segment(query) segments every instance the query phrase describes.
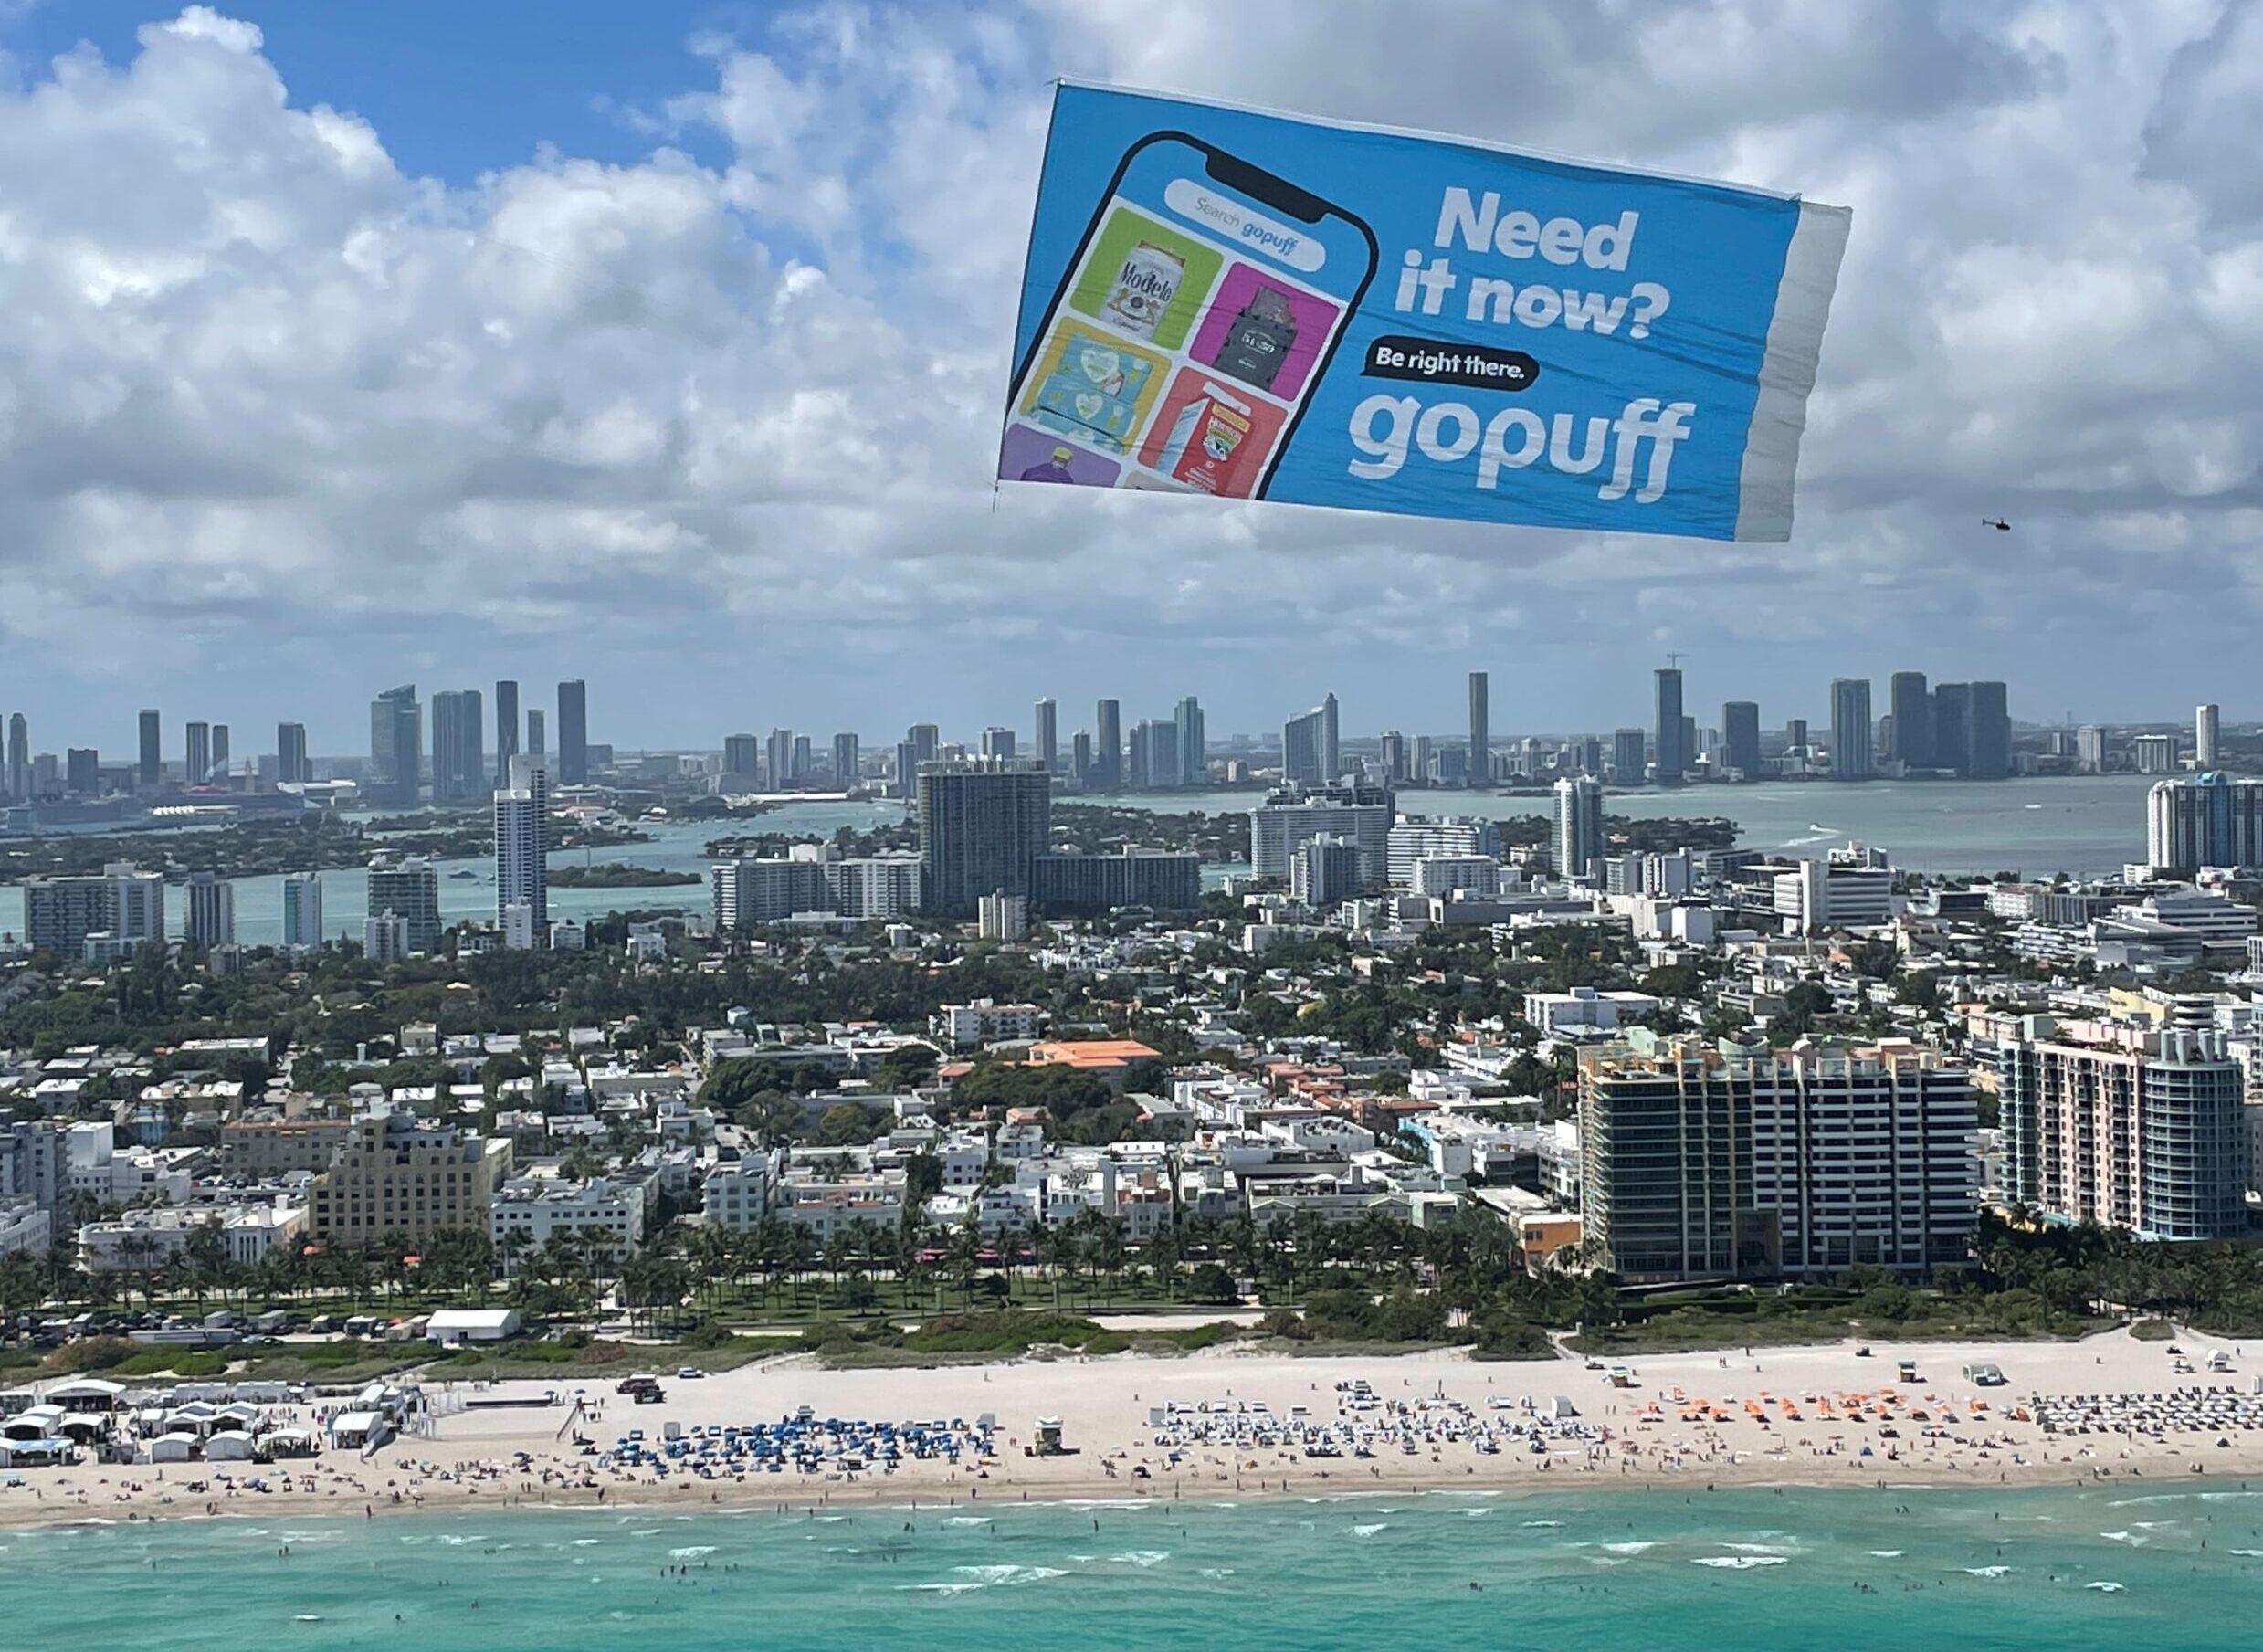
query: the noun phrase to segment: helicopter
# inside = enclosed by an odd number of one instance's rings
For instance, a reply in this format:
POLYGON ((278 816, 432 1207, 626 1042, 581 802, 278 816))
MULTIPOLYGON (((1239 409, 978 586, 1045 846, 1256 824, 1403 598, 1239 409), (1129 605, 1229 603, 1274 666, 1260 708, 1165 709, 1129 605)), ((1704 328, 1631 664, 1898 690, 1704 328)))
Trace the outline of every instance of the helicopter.
POLYGON ((1982 518, 1983 525, 2003 531, 2010 531, 2011 525, 2007 520, 1982 518))

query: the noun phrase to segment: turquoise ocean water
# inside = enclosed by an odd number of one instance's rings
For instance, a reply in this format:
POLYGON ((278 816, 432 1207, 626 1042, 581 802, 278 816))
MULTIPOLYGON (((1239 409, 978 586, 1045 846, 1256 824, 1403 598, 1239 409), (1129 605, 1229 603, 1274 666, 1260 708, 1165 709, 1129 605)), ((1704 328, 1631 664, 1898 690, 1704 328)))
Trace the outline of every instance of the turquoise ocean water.
POLYGON ((1195 1645, 1279 1652, 1416 1646, 1426 1648, 1831 1648, 1836 1652, 2029 1647, 2219 1648, 2257 1644, 2263 1615, 2263 1480, 2251 1491, 2228 1484, 1983 1492, 1607 1490, 1586 1496, 1390 1495, 1314 1501, 841 1510, 823 1515, 487 1512, 330 1520, 245 1519, 0 1531, 0 1645, 16 1647, 132 1647, 149 1652, 351 1647, 613 1649, 1078 1647, 1083 1652, 1195 1645))

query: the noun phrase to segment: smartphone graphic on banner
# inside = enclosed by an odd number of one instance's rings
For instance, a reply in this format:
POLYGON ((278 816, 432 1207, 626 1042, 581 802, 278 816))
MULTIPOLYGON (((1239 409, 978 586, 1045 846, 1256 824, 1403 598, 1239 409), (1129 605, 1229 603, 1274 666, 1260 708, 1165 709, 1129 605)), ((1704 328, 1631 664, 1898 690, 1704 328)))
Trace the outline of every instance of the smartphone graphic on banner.
POLYGON ((1376 239, 1363 220, 1283 179, 1180 132, 1158 132, 1129 147, 1067 265, 1015 376, 999 469, 1001 479, 1260 498, 1377 265, 1376 239))

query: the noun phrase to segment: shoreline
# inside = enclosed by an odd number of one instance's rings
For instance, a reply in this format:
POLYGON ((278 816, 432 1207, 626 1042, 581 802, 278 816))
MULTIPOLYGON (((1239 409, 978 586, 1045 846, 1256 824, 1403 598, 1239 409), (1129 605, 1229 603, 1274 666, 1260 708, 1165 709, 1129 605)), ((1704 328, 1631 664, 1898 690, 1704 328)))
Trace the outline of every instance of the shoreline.
POLYGON ((216 1527, 255 1519, 373 1522, 475 1514, 589 1516, 613 1513, 671 1518, 767 1516, 783 1520, 876 1512, 968 1516, 995 1508, 1132 1513, 1188 1501, 1215 1508, 1253 1504, 1337 1504, 1392 1499, 1473 1499, 1505 1503, 1594 1492, 1609 1497, 1763 1491, 1918 1496, 1955 1490, 2076 1490, 2136 1483, 2216 1491, 2263 1479, 2263 1467, 2181 1472, 2163 1463, 2152 1474, 2126 1466, 2100 1478, 2054 1463, 2005 1470, 1995 1479, 1952 1472, 1900 1473, 1877 1478, 1774 1473, 1758 1464, 1719 1465, 1701 1478, 1594 1473, 1477 1478, 1405 1478, 1381 1483, 1326 1480, 1236 1487, 1163 1484, 1152 1493, 1128 1493, 1115 1481, 1055 1483, 1041 1496, 973 1498, 944 1485, 927 1496, 893 1483, 825 1486, 816 1497, 774 1498, 699 1487, 680 1495, 648 1486, 627 1497, 548 1498, 519 1494, 426 1496, 421 1500, 372 1501, 365 1514, 349 1499, 285 1493, 226 1496, 214 1512, 189 1504, 105 1511, 102 1505, 0 1505, 0 1531, 28 1532, 170 1525, 216 1527))
MULTIPOLYGON (((1187 1500, 1307 1499, 1763 1489, 1895 1491, 2263 1479, 2263 1407, 2243 1345, 2179 1331, 2202 1371, 2176 1374, 2163 1345, 2115 1330, 2074 1343, 1878 1343, 1867 1359, 1849 1342, 1654 1356, 1635 1362, 1631 1388, 1573 1358, 1501 1365, 1471 1361, 1458 1352, 1313 1358, 1216 1350, 1163 1359, 1130 1354, 951 1366, 829 1371, 794 1354, 694 1379, 667 1379, 663 1404, 635 1407, 600 1388, 578 1420, 555 1407, 458 1409, 363 1460, 342 1449, 277 1465, 181 1463, 15 1470, 0 1481, 0 1528, 237 1518, 326 1519, 487 1511, 822 1514, 934 1509, 960 1518, 996 1505, 1143 1508, 1187 1500), (761 1473, 744 1459, 710 1458, 713 1478, 673 1459, 665 1472, 618 1449, 632 1429, 658 1449, 671 1424, 689 1436, 792 1416, 805 1404, 823 1415, 878 1421, 996 1416, 992 1455, 983 1461, 908 1457, 895 1471, 761 1473), (1038 1417, 1058 1426, 1074 1454, 1037 1457, 1024 1451, 1038 1417), (2055 1434, 2028 1407, 2098 1406, 2055 1434), (1980 1389, 1963 1373, 1997 1364, 2005 1384, 1980 1389), (2233 1375, 2204 1370, 2216 1349, 2238 1362, 2233 1375), (1923 1375, 1896 1383, 1898 1361, 1913 1358, 1923 1375)), ((518 1397, 557 1383, 478 1384, 485 1397, 518 1397)))

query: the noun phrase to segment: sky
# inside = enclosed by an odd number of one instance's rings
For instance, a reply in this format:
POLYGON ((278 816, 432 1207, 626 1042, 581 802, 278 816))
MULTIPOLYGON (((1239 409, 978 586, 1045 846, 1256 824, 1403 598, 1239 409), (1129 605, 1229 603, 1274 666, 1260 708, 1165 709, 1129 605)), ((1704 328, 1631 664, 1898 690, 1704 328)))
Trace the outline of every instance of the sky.
POLYGON ((1490 671, 1495 734, 1599 731, 1647 720, 1649 668, 1680 654, 1693 711, 1754 698, 1766 725, 1824 717, 1832 676, 2004 678, 2019 720, 2171 719, 2216 700, 2233 721, 2263 716, 2251 672, 2263 576, 2263 0, 980 0, 905 5, 388 0, 383 5, 0 0, 0 710, 26 713, 37 750, 131 748, 137 707, 232 724, 237 752, 268 750, 277 720, 304 721, 320 752, 360 752, 375 690, 588 680, 592 738, 626 747, 715 746, 729 731, 1028 727, 1035 697, 1058 699, 1063 739, 1114 695, 1128 723, 1196 693, 1216 734, 1265 729, 1334 690, 1347 734, 1459 728, 1468 669, 1490 671), (1404 126, 1795 192, 1852 207, 1854 220, 1802 456, 1797 528, 1784 546, 1553 532, 989 483, 1050 80, 1061 75, 1404 126))

